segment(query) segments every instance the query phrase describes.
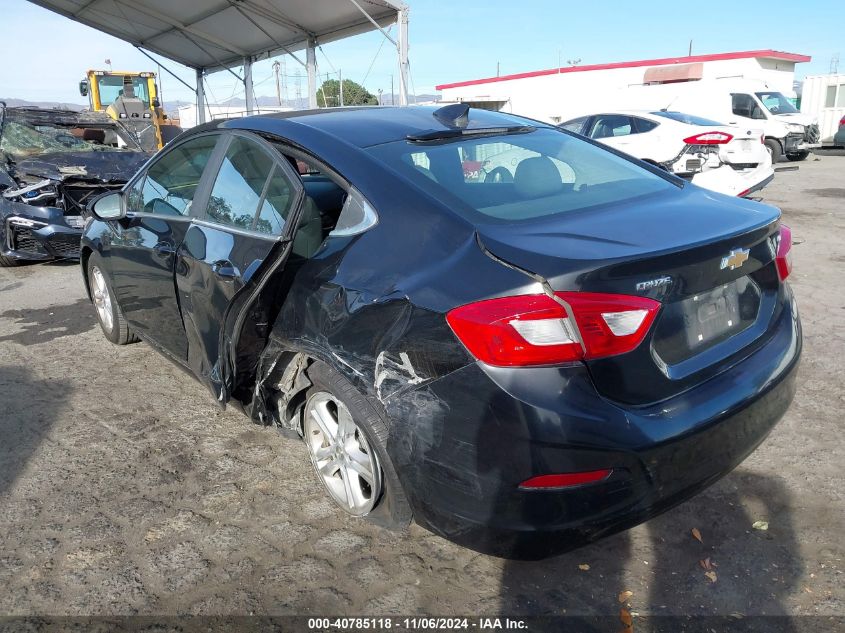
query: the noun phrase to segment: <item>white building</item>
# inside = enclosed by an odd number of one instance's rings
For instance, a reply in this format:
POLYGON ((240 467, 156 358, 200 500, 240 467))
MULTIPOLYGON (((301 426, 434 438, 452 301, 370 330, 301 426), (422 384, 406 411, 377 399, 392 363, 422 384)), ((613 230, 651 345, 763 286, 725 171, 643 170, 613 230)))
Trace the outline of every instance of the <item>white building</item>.
MULTIPOLYGON (((239 118, 247 116, 245 106, 210 105, 206 107, 205 121, 209 121, 213 119, 224 119, 239 118)), ((178 112, 181 129, 188 129, 197 125, 197 108, 195 104, 190 104, 179 107, 178 112)), ((253 114, 265 114, 273 112, 285 112, 292 111, 294 108, 283 106, 256 106, 253 114)))
POLYGON ((808 76, 804 79, 802 90, 801 112, 818 118, 821 139, 822 144, 830 144, 833 140, 833 136, 838 130, 839 122, 845 115, 845 74, 822 75, 808 76))
POLYGON ((793 87, 795 64, 812 60, 809 56, 770 50, 751 51, 644 60, 604 64, 566 67, 437 85, 444 102, 468 102, 475 107, 504 111, 556 123, 584 113, 584 102, 601 101, 602 97, 631 86, 709 79, 749 79, 766 82, 771 89, 779 91, 788 96, 794 96, 793 87))

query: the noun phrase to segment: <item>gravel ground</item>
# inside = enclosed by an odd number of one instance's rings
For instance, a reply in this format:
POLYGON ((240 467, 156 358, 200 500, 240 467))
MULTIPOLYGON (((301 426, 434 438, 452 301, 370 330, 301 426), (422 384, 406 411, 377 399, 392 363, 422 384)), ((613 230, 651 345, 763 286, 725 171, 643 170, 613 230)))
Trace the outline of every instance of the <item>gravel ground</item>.
POLYGON ((117 348, 104 341, 84 294, 77 266, 59 263, 0 270, 0 588, 0 615, 221 614, 554 614, 617 615, 619 592, 631 590, 630 606, 636 614, 790 614, 845 615, 843 471, 842 467, 845 339, 845 155, 801 162, 799 172, 781 172, 764 194, 767 201, 781 206, 795 237, 793 285, 799 299, 805 331, 805 349, 795 404, 767 442, 733 473, 689 502, 639 527, 568 554, 541 562, 508 562, 463 550, 415 526, 402 533, 385 531, 335 512, 312 472, 303 445, 252 424, 237 411, 219 411, 201 386, 143 344, 117 348), (716 576, 712 583, 698 561, 709 558, 716 576), (755 521, 768 521, 768 530, 753 529, 755 521), (695 527, 702 543, 690 536, 695 527))

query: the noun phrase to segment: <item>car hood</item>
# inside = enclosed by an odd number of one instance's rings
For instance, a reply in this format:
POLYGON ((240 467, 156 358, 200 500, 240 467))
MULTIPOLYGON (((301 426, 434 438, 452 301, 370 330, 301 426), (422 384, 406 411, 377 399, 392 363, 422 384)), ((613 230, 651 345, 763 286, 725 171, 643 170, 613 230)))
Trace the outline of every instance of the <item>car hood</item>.
POLYGON ((800 113, 785 113, 783 114, 774 115, 774 119, 790 124, 800 124, 806 126, 812 125, 816 123, 816 119, 811 115, 800 113))
POLYGON ((69 178, 105 182, 127 182, 149 158, 152 154, 132 151, 88 151, 86 152, 65 152, 44 154, 17 162, 14 167, 18 175, 26 175, 58 181, 62 181, 69 178))

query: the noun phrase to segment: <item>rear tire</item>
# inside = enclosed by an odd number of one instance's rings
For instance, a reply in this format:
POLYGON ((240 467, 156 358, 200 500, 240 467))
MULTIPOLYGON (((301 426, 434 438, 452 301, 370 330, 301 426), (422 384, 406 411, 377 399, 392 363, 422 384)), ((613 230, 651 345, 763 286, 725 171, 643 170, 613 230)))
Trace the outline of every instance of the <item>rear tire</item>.
POLYGON ((790 161, 803 161, 809 156, 810 152, 808 151, 803 151, 793 154, 787 154, 787 159, 790 161))
POLYGON ((780 143, 776 140, 772 139, 765 139, 765 143, 766 147, 770 154, 773 165, 778 163, 782 155, 782 151, 780 143))
POLYGON ((381 415, 348 379, 325 363, 316 360, 306 372, 313 385, 308 391, 303 417, 303 435, 316 473, 334 502, 351 515, 364 517, 381 526, 394 529, 406 527, 412 519, 412 512, 400 484, 398 476, 386 451, 388 431, 381 415), (336 428, 331 416, 327 424, 317 419, 328 412, 337 421, 336 428), (354 499, 356 503, 343 503, 347 499, 354 499), (333 441, 333 436, 347 438, 333 441), (372 472, 367 471, 367 463, 371 466, 372 472))
POLYGON ((94 305, 98 321, 105 337, 114 344, 123 345, 138 342, 138 338, 129 327, 114 297, 114 293, 110 282, 104 269, 102 257, 97 253, 91 253, 87 263, 87 272, 91 298, 94 305))
POLYGON ((0 267, 14 267, 19 265, 19 260, 2 255, 0 255, 0 267))

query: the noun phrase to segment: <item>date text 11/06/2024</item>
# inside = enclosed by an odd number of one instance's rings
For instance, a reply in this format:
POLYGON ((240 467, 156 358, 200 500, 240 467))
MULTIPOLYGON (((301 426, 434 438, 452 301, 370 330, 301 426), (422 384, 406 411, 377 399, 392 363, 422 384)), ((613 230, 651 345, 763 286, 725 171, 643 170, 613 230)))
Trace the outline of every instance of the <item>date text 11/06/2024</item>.
POLYGON ((402 618, 380 617, 355 617, 353 618, 309 618, 308 623, 308 629, 314 631, 331 630, 388 630, 392 629, 401 630, 523 630, 528 629, 525 620, 493 617, 464 618, 406 617, 402 618))

